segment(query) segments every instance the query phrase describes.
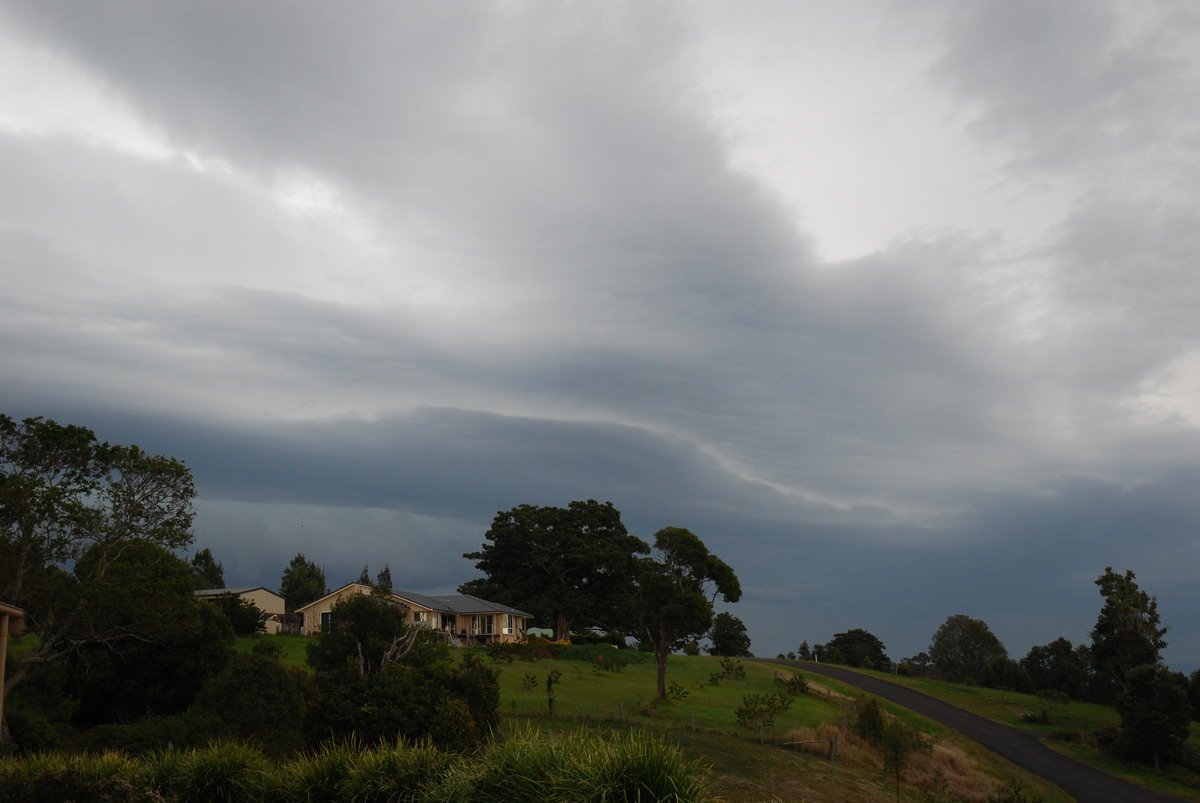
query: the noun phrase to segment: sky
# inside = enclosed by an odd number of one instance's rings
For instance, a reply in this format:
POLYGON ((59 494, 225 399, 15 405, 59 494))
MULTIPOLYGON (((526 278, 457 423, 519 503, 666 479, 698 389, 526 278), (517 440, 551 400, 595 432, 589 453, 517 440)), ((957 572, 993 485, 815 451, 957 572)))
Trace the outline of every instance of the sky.
POLYGON ((611 500, 632 532, 648 540, 663 526, 688 527, 736 571, 745 593, 729 610, 746 624, 756 654, 771 656, 860 627, 878 636, 894 660, 921 652, 949 615, 982 618, 1016 658, 1061 636, 1083 644, 1103 602, 1093 581, 1112 565, 1157 597, 1172 666, 1200 665, 1200 195, 1200 7, 1189 0, 927 0, 596 2, 302 2, 0 1, 0 412, 90 426, 100 438, 183 459, 197 480, 195 547, 212 549, 230 586, 278 586, 283 567, 299 551, 325 568, 332 587, 388 565, 397 588, 443 594, 479 574, 462 554, 479 548, 494 514, 519 505, 611 500))

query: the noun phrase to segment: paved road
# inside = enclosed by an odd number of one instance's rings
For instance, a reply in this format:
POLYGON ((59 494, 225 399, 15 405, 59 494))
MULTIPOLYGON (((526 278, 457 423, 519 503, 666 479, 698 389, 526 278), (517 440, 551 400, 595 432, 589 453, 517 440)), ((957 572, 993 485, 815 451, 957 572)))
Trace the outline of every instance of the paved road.
POLYGON ((795 667, 809 673, 827 676, 854 686, 891 701, 960 732, 994 752, 1018 765, 1051 781, 1080 803, 1166 803, 1183 799, 1141 788, 1102 772, 1054 751, 1042 744, 1034 733, 996 723, 924 694, 890 682, 839 667, 807 662, 771 660, 766 662, 795 667))

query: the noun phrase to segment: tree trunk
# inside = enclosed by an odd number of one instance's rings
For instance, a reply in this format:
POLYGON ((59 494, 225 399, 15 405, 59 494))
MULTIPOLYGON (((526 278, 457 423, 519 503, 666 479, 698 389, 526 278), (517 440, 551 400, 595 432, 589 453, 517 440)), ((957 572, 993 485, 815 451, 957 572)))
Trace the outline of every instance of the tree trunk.
POLYGON ((570 620, 568 614, 564 609, 557 612, 553 635, 555 640, 561 641, 569 638, 570 634, 570 620))
POLYGON ((663 699, 667 698, 666 684, 665 676, 666 678, 667 661, 670 649, 657 646, 655 648, 657 676, 657 694, 658 698, 663 699))

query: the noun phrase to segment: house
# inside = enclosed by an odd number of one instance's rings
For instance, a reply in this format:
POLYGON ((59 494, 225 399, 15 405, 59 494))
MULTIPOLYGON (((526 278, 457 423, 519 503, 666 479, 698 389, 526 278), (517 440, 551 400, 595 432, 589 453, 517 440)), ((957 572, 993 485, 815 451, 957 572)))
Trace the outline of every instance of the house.
POLYGON ((266 625, 266 633, 275 634, 280 632, 280 622, 285 612, 285 601, 282 596, 263 587, 253 587, 249 588, 227 588, 198 590, 194 592, 196 598, 204 600, 210 600, 223 594, 231 593, 250 602, 269 616, 266 625))
MULTIPOLYGON (((24 610, 0 601, 0 723, 3 723, 5 676, 6 657, 9 633, 16 635, 25 632, 25 614, 24 610)), ((0 756, 7 746, 3 744, 4 738, 0 732, 0 756)))
MULTIPOLYGON (((503 643, 519 640, 524 633, 531 614, 469 595, 462 594, 429 596, 401 590, 394 590, 386 597, 389 601, 404 608, 409 622, 443 633, 456 645, 476 643, 503 643)), ((329 627, 331 609, 340 601, 356 594, 377 593, 372 586, 359 583, 351 583, 314 602, 297 609, 296 613, 303 615, 302 634, 313 635, 329 627)))

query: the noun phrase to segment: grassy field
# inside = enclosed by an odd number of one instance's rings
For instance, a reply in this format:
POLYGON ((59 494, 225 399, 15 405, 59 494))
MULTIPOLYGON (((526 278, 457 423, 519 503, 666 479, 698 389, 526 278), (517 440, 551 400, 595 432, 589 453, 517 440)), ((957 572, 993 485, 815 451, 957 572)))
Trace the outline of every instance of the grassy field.
MULTIPOLYGON (((548 732, 580 730, 617 731, 648 729, 668 735, 713 768, 716 792, 727 801, 875 801, 895 794, 884 775, 879 758, 845 729, 852 701, 863 695, 857 690, 822 677, 809 675, 810 690, 762 732, 739 725, 735 712, 746 695, 776 693, 783 687, 775 678, 782 668, 744 660, 745 680, 711 680, 723 668, 719 658, 671 656, 667 678, 675 692, 666 703, 656 703, 653 657, 647 654, 596 647, 561 650, 560 657, 492 664, 501 671, 501 715, 507 728, 532 727, 548 732), (618 655, 629 662, 624 667, 601 669, 593 661, 596 655, 618 655), (830 762, 828 739, 836 733, 838 757, 830 762), (548 677, 555 677, 552 714, 547 689, 548 677)), ((996 783, 1016 779, 1048 803, 1070 800, 1062 792, 984 750, 976 744, 896 706, 884 704, 886 711, 928 734, 938 744, 932 754, 919 757, 911 772, 906 800, 931 800, 915 784, 941 785, 969 799, 983 800, 996 783)), ((1041 701, 1034 696, 868 672, 906 685, 1001 723, 1045 731, 1074 731, 1088 735, 1102 726, 1120 724, 1112 708, 1073 701, 1054 710, 1050 724, 1023 722, 1026 713, 1040 711, 1041 701)), ((1114 774, 1181 797, 1200 800, 1200 785, 1197 778, 1156 772, 1117 762, 1085 743, 1049 742, 1052 747, 1114 774)), ((270 637, 280 645, 288 665, 306 667, 306 637, 270 637)), ((238 647, 249 650, 256 640, 241 639, 238 647)), ((1200 730, 1192 737, 1200 746, 1200 730)))
MULTIPOLYGON (((1047 745, 1076 759, 1139 784, 1188 799, 1200 800, 1200 777, 1180 770, 1157 772, 1146 767, 1117 760, 1097 748, 1089 736, 1104 726, 1118 726, 1121 718, 1112 707, 1074 701, 1050 710, 1050 722, 1044 723, 1027 721, 1026 715, 1044 710, 1044 702, 1035 696, 1000 690, 963 686, 934 680, 906 677, 877 672, 864 672, 928 694, 995 721, 1015 727, 1045 732, 1074 732, 1081 736, 1079 743, 1048 738, 1047 745)), ((1193 722, 1189 743, 1200 751, 1200 723, 1193 722)))

